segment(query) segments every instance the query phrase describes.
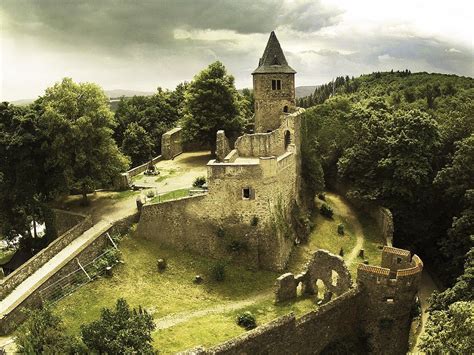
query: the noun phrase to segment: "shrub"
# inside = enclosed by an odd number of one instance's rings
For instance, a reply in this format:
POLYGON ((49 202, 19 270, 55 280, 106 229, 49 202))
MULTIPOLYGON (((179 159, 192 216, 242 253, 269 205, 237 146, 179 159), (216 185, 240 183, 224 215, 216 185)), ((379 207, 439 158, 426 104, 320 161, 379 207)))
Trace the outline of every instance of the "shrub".
POLYGON ((257 326, 255 317, 251 312, 247 311, 238 316, 237 319, 237 324, 242 327, 243 327, 247 330, 253 329, 257 326))
POLYGON ((200 188, 204 187, 203 186, 206 182, 206 177, 202 176, 200 176, 195 179, 193 183, 193 187, 200 188))
POLYGON ((146 194, 147 197, 149 198, 153 198, 155 196, 155 192, 153 190, 149 190, 146 194))
POLYGON ((321 207, 320 209, 320 213, 324 216, 328 218, 332 218, 333 216, 333 210, 328 204, 324 203, 321 207))
POLYGON ((251 226, 257 226, 259 221, 259 218, 256 216, 254 216, 251 221, 251 226))
POLYGON ((218 233, 216 233, 219 238, 224 238, 225 236, 225 231, 223 227, 221 225, 219 228, 218 226, 217 232, 218 233))
POLYGON ((337 230, 338 234, 340 235, 344 235, 344 226, 342 223, 338 225, 337 230))
POLYGON ((215 263, 210 270, 212 278, 216 281, 221 282, 225 280, 225 276, 226 272, 225 268, 226 268, 224 263, 220 262, 215 263))

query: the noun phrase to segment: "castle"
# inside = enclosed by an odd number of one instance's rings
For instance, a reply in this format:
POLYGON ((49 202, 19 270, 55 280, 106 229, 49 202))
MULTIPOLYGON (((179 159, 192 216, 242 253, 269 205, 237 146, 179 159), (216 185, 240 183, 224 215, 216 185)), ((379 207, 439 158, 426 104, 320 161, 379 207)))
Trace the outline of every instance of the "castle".
MULTIPOLYGON (((229 255, 229 248, 234 249, 233 257, 238 261, 259 268, 282 270, 286 264, 297 236, 291 227, 291 210, 299 204, 300 188, 300 114, 303 110, 295 107, 294 71, 289 65, 273 31, 257 68, 252 74, 255 99, 255 133, 239 136, 232 150, 223 130, 217 133, 216 148, 216 158, 207 164, 207 175, 208 191, 206 195, 193 196, 169 203, 147 205, 142 209, 138 232, 141 237, 153 239, 161 244, 218 258, 229 255)), ((164 138, 176 145, 172 135, 164 138)))
MULTIPOLYGON (((208 193, 162 203, 143 205, 137 231, 139 236, 153 240, 163 245, 217 258, 232 256, 233 260, 252 267, 280 270, 284 269, 297 237, 292 219, 293 209, 300 205, 301 180, 301 110, 295 106, 295 70, 289 66, 273 31, 257 68, 252 74, 255 102, 255 134, 245 134, 237 139, 232 150, 224 131, 217 132, 216 157, 207 164, 208 193)), ((304 293, 313 294, 317 291, 316 281, 320 279, 331 293, 322 306, 298 319, 292 313, 211 349, 197 348, 186 352, 200 354, 310 354, 319 353, 339 342, 363 343, 368 351, 379 354, 403 354, 407 348, 411 312, 420 280, 423 265, 419 257, 405 250, 384 246, 381 266, 359 264, 356 283, 352 283, 350 274, 342 258, 323 251, 316 251, 306 270, 300 275, 284 274, 276 282, 276 302, 287 301, 296 297, 298 284, 301 284, 304 293), (330 278, 334 272, 339 276, 336 282, 330 278)), ((164 137, 164 155, 171 156, 180 151, 179 129, 164 137)))

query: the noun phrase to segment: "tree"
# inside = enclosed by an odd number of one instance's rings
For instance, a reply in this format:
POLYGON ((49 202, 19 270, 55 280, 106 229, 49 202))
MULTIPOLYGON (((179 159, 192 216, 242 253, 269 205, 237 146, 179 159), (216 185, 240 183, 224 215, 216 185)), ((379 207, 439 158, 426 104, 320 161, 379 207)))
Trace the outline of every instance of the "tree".
POLYGON ((474 302, 455 302, 449 306, 448 310, 440 311, 433 311, 430 316, 426 326, 426 333, 422 337, 422 342, 420 346, 421 350, 427 353, 442 353, 465 354, 471 353, 474 346, 474 302))
MULTIPOLYGON (((31 251, 32 237, 36 237, 36 228, 30 229, 31 224, 46 222, 47 231, 46 237, 41 239, 41 243, 56 238, 55 230, 52 222, 50 209, 45 202, 50 198, 55 195, 54 191, 58 191, 60 184, 55 179, 59 172, 45 169, 46 154, 41 150, 45 137, 38 124, 38 114, 30 108, 18 107, 5 103, 0 103, 0 205, 5 207, 0 209, 0 234, 9 237, 14 237, 20 234, 24 237, 22 246, 31 251)), ((43 246, 38 244, 34 247, 39 248, 43 246)))
MULTIPOLYGON (((160 87, 155 94, 151 96, 135 96, 131 98, 121 98, 115 113, 115 118, 118 124, 117 128, 115 129, 114 136, 119 146, 123 147, 124 136, 129 124, 136 123, 145 130, 151 141, 151 154, 154 156, 160 154, 161 150, 161 136, 168 130, 174 127, 181 116, 183 101, 183 92, 186 87, 186 83, 178 85, 175 91, 171 92, 162 90, 160 87)), ((141 145, 136 147, 141 151, 147 151, 149 142, 143 141, 141 145)))
POLYGON ((227 74, 226 70, 223 64, 217 61, 199 73, 189 85, 185 95, 185 100, 183 130, 185 140, 189 142, 195 142, 199 141, 208 143, 211 147, 215 147, 216 132, 222 129, 226 131, 227 136, 231 137, 236 136, 241 133, 243 125, 243 121, 240 110, 239 101, 239 96, 235 88, 233 76, 227 74))
POLYGON ((378 201, 389 207, 399 207, 417 201, 419 191, 431 183, 432 175, 432 162, 439 146, 439 135, 437 126, 433 119, 423 112, 417 111, 398 111, 393 114, 385 113, 379 109, 371 111, 371 116, 364 122, 360 122, 360 128, 357 133, 354 145, 347 149, 338 163, 338 170, 341 177, 351 185, 349 194, 356 198, 367 201, 378 201))
POLYGON ((128 124, 128 125, 123 135, 123 139, 121 149, 123 153, 130 157, 132 162, 133 166, 139 165, 151 159, 152 155, 153 147, 153 143, 150 137, 143 127, 141 127, 137 122, 132 122, 128 124))
POLYGON ((128 168, 128 160, 119 150, 112 136, 115 123, 112 112, 110 111, 108 99, 104 93, 97 85, 89 83, 75 83, 69 78, 65 78, 61 83, 57 83, 52 87, 47 89, 44 96, 40 98, 37 102, 41 108, 41 124, 48 139, 44 147, 47 151, 47 167, 53 167, 62 169, 65 183, 69 189, 74 189, 82 193, 84 203, 87 203, 87 193, 100 186, 110 184, 113 178, 128 168))
POLYGON ((152 316, 140 307, 138 309, 130 309, 129 305, 123 298, 118 299, 114 310, 103 308, 100 319, 89 324, 81 326, 82 339, 89 349, 100 353, 117 354, 150 354, 154 353, 151 343, 151 333, 155 328, 152 316))
POLYGON ((28 319, 18 329, 16 335, 16 343, 18 347, 18 351, 23 354, 75 354, 80 353, 84 350, 76 338, 66 335, 65 329, 61 319, 53 313, 50 308, 45 307, 34 311, 28 311, 28 319))

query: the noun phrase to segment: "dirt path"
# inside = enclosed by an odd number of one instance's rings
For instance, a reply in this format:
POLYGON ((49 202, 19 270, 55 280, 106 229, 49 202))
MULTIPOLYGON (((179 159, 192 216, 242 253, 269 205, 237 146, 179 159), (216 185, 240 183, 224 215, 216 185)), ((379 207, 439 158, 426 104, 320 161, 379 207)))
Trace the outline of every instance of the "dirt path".
POLYGON ((438 289, 431 276, 426 269, 422 271, 422 276, 419 290, 418 295, 420 301, 421 311, 421 327, 417 335, 415 343, 413 350, 414 353, 421 353, 419 346, 420 342, 420 338, 424 333, 425 328, 428 317, 429 298, 433 292, 438 289))
POLYGON ((357 216, 348 203, 341 198, 342 197, 328 192, 326 197, 333 207, 336 213, 345 219, 351 224, 353 228, 353 232, 356 238, 356 244, 349 254, 345 258, 346 266, 350 266, 358 256, 361 249, 362 249, 364 241, 364 236, 362 227, 358 220, 357 216))
POLYGON ((188 321, 192 319, 201 317, 212 314, 217 314, 224 313, 241 309, 247 307, 263 300, 267 299, 272 296, 272 292, 267 292, 255 296, 249 299, 233 302, 228 302, 216 305, 211 307, 190 312, 188 311, 172 314, 166 316, 155 320, 156 330, 166 329, 188 321))

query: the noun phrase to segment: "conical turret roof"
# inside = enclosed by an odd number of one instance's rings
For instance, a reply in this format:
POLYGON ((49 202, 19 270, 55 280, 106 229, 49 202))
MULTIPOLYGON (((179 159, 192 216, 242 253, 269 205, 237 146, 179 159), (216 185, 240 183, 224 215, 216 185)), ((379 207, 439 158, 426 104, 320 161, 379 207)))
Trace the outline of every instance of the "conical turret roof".
POLYGON ((288 65, 284 54, 282 50, 279 42, 273 30, 271 33, 264 52, 262 57, 260 59, 258 68, 251 74, 270 73, 296 73, 296 71, 288 65))

